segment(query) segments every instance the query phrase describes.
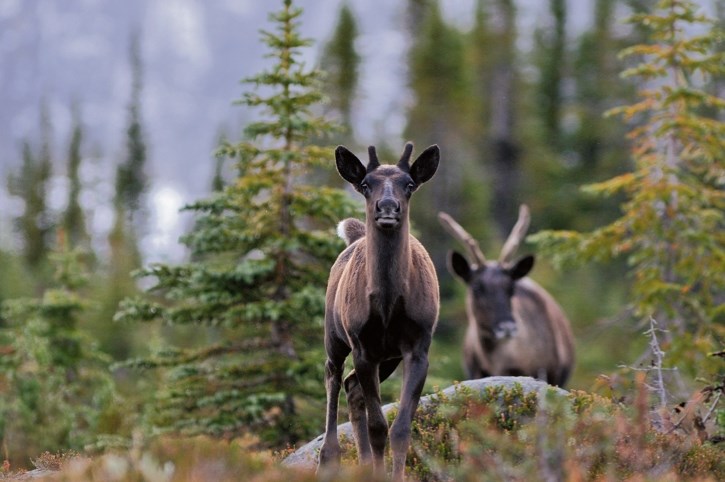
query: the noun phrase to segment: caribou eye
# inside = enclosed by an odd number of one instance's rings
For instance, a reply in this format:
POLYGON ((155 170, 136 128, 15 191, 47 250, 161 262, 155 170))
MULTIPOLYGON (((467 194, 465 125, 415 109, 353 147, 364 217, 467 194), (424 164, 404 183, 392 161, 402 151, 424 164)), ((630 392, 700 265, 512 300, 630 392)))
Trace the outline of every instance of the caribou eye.
POLYGON ((370 193, 370 188, 368 183, 365 181, 364 181, 359 184, 359 188, 360 192, 364 195, 368 195, 369 191, 370 193))
POLYGON ((416 187, 415 183, 411 182, 409 182, 406 186, 406 190, 408 193, 412 193, 415 189, 416 187))

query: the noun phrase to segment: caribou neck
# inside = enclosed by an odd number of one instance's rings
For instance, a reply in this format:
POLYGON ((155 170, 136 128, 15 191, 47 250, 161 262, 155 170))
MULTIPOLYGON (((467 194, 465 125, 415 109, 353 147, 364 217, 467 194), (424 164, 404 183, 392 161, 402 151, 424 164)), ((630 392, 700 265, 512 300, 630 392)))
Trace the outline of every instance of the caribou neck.
POLYGON ((367 283, 368 295, 372 305, 376 307, 384 320, 390 315, 395 305, 407 291, 408 273, 411 260, 408 220, 404 219, 399 229, 392 231, 382 231, 369 221, 367 228, 366 256, 367 264, 367 283))

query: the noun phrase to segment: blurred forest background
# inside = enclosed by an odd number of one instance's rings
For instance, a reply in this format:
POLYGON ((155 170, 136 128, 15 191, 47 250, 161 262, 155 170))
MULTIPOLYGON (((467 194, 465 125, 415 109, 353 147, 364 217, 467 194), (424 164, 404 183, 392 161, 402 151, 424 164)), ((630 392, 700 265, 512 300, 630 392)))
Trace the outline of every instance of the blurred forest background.
MULTIPOLYGON (((361 216, 362 203, 335 173, 332 146, 342 143, 361 155, 373 143, 385 162, 396 160, 406 139, 415 142, 417 152, 435 142, 443 151, 439 172, 413 200, 412 227, 435 261, 441 285, 442 309, 425 392, 463 379, 460 346, 465 325, 464 288, 446 271, 446 252, 458 247, 437 222, 436 212, 447 211, 480 241, 485 254, 495 259, 524 202, 531 208, 533 240, 518 251, 538 254, 532 276, 555 296, 573 322, 577 362, 569 387, 613 396, 631 385, 633 371, 659 369, 661 403, 677 403, 722 374, 722 363, 707 355, 723 349, 723 244, 723 112, 722 43, 708 35, 725 22, 725 0, 682 5, 681 30, 667 30, 668 23, 624 22, 630 15, 654 12, 656 0, 525 1, 515 0, 356 2, 301 2, 302 15, 278 2, 123 2, 79 2, 69 11, 41 1, 3 3, 0 7, 2 206, 0 210, 0 429, 3 458, 22 468, 44 451, 129 446, 133 432, 207 434, 226 439, 247 437, 257 446, 283 448, 322 431, 324 410, 322 308, 327 272, 343 244, 333 236, 336 223, 346 216, 361 216), (675 54, 643 49, 620 55, 624 48, 670 42, 678 36, 703 39, 679 45, 675 54), (693 13, 707 14, 715 24, 701 22, 693 13), (209 56, 218 47, 225 55, 209 56)), ((397 399, 397 378, 383 384, 386 402, 397 399)))

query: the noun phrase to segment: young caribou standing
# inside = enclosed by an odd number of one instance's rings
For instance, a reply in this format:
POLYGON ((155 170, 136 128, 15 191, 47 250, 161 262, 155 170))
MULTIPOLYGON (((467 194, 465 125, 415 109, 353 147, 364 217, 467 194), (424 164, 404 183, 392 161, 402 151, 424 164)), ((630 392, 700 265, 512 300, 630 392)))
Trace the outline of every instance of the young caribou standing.
POLYGON ((449 270, 467 285, 466 306, 468 321, 463 350, 464 366, 469 379, 500 375, 529 376, 563 387, 571 374, 574 361, 573 335, 566 315, 550 294, 526 276, 533 266, 535 257, 528 255, 512 263, 511 258, 524 238, 530 221, 528 207, 521 205, 517 222, 503 247, 498 261, 486 261, 477 241, 446 213, 439 213, 439 220, 452 236, 466 246, 473 259, 472 265, 462 254, 454 251, 449 256, 449 270))
POLYGON ((360 463, 371 463, 378 476, 384 474, 384 452, 388 435, 388 426, 382 411, 379 384, 389 376, 402 360, 404 371, 398 415, 390 428, 394 480, 402 480, 411 431, 411 423, 427 376, 428 352, 439 311, 439 287, 434 267, 424 247, 409 232, 409 203, 412 194, 436 172, 440 155, 438 146, 430 146, 410 165, 413 146, 408 142, 397 165, 380 165, 374 146, 369 147, 369 162, 366 168, 355 155, 341 145, 334 151, 339 174, 366 198, 366 224, 354 219, 345 219, 337 229, 348 245, 331 268, 326 297, 325 326, 327 413, 325 438, 320 452, 319 467, 339 464, 340 450, 337 434, 338 397, 341 389, 344 359, 352 352, 354 370, 343 380, 360 463))

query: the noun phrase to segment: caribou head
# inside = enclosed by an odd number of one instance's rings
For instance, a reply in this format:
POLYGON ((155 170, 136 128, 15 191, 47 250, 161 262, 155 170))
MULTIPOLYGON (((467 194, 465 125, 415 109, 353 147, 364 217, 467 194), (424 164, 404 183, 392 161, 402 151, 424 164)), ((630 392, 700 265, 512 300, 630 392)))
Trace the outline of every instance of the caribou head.
POLYGON ((449 254, 448 262, 450 271, 462 280, 468 286, 467 308, 470 319, 475 319, 480 337, 485 340, 502 340, 516 335, 517 331, 516 319, 513 314, 512 303, 516 282, 527 275, 534 266, 534 256, 528 255, 512 262, 511 259, 524 237, 530 221, 529 209, 523 204, 520 208, 518 220, 502 249, 498 261, 487 261, 480 249, 478 243, 455 220, 445 213, 439 213, 439 220, 451 235, 466 246, 472 258, 472 262, 459 252, 453 251, 449 254))
POLYGON ((339 146, 335 152, 337 169, 341 176, 366 198, 366 218, 373 221, 376 228, 385 231, 393 231, 407 223, 410 197, 418 188, 435 174, 439 160, 439 150, 437 146, 431 146, 422 153, 411 166, 410 159, 413 148, 412 143, 407 143, 397 165, 380 165, 374 145, 368 148, 369 162, 366 168, 356 156, 343 146, 339 146))

